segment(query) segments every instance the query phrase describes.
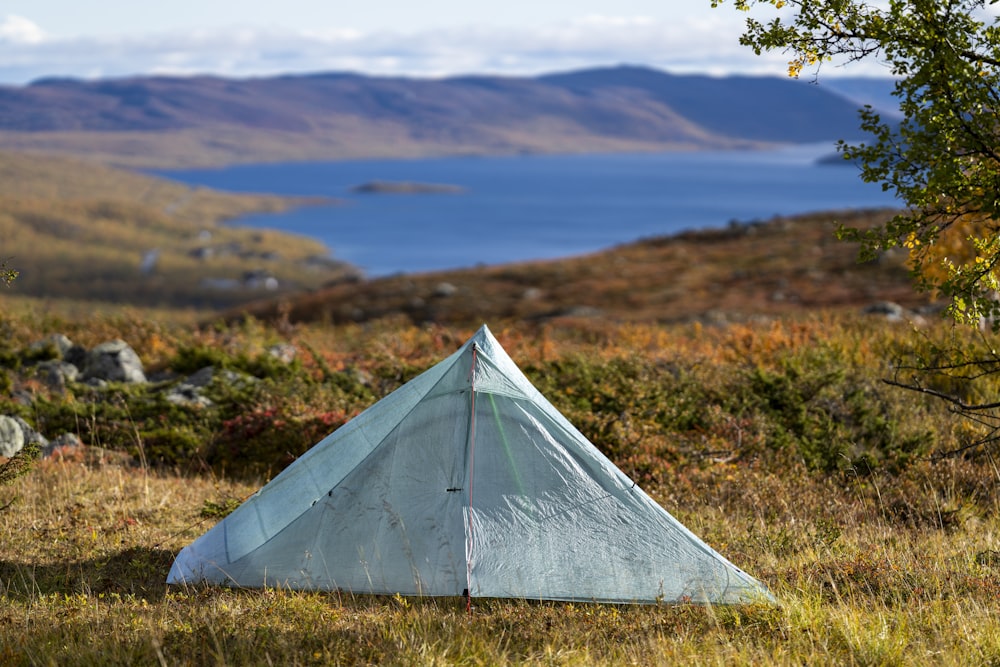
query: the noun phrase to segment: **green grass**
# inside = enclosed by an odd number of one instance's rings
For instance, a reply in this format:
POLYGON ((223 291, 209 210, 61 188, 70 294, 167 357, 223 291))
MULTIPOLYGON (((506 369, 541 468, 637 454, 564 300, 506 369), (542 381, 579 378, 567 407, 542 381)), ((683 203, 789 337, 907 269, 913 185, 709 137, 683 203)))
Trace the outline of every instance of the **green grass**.
POLYGON ((736 564, 765 582, 779 599, 779 606, 622 606, 479 599, 470 615, 462 601, 164 585, 173 556, 273 474, 321 434, 453 351, 473 330, 381 320, 364 325, 301 325, 277 329, 255 321, 200 329, 128 317, 61 320, 9 315, 4 318, 3 369, 11 390, 34 397, 29 406, 3 398, 2 411, 19 411, 51 435, 61 428, 76 430, 90 446, 63 461, 48 460, 0 494, 0 661, 6 664, 678 664, 996 664, 1000 659, 1000 493, 991 457, 979 454, 935 460, 930 455, 966 443, 977 434, 972 426, 954 421, 942 406, 880 384, 893 354, 914 341, 911 330, 876 320, 825 315, 761 324, 718 327, 593 323, 581 328, 491 323, 498 339, 544 394, 664 507, 736 564), (186 371, 207 362, 259 376, 251 391, 216 390, 212 409, 171 409, 153 399, 151 388, 112 387, 102 393, 78 387, 56 395, 31 378, 27 344, 55 329, 89 346, 118 335, 131 342, 150 369, 186 371), (281 339, 297 345, 301 356, 290 366, 274 365, 261 354, 281 339))

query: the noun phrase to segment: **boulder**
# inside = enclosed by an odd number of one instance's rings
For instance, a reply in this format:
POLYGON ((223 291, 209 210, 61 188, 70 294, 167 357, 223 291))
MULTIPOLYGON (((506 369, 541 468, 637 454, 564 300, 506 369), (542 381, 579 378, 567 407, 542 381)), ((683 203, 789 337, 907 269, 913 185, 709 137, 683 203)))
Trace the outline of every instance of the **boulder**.
POLYGON ((81 439, 75 433, 65 433, 48 442, 49 443, 41 448, 43 457, 53 457, 64 456, 83 447, 81 439))
POLYGON ((862 312, 865 314, 884 316, 889 322, 898 322, 903 320, 905 315, 905 309, 900 305, 894 302, 886 301, 880 301, 872 304, 864 308, 862 312))
POLYGON ((32 343, 29 348, 32 351, 40 351, 50 347, 55 351, 58 359, 64 359, 68 351, 73 347, 73 343, 69 338, 62 334, 56 333, 36 342, 32 343))
POLYGON ((36 375, 48 386, 60 390, 65 388, 68 383, 78 381, 80 374, 79 369, 74 365, 65 361, 59 360, 47 360, 36 365, 35 370, 36 375))
POLYGON ((38 444, 42 448, 48 445, 48 440, 42 434, 37 431, 21 417, 16 416, 12 418, 22 431, 24 444, 34 443, 38 444))
POLYGON ((7 457, 11 457, 18 453, 23 448, 25 443, 24 434, 18 422, 12 417, 5 415, 0 415, 0 456, 7 457))
POLYGON ((208 407, 214 404, 206 395, 205 397, 203 391, 217 377, 227 384, 237 387, 241 387, 258 380, 250 375, 225 369, 219 370, 209 365, 197 371, 170 388, 164 396, 168 402, 189 407, 208 407))
POLYGON ((267 350, 267 353, 271 356, 286 364, 290 364, 296 358, 298 350, 294 345, 287 343, 281 343, 270 346, 267 350))
POLYGON ((79 369, 81 369, 85 366, 87 357, 87 351, 83 346, 74 344, 67 350, 63 354, 62 360, 75 366, 79 369))
POLYGON ((141 360, 134 350, 126 343, 119 339, 98 345, 87 353, 83 373, 83 379, 87 381, 91 380, 136 383, 143 383, 147 381, 141 360))
POLYGON ((447 298, 455 295, 458 290, 456 286, 448 282, 440 282, 435 288, 433 294, 434 297, 447 298))

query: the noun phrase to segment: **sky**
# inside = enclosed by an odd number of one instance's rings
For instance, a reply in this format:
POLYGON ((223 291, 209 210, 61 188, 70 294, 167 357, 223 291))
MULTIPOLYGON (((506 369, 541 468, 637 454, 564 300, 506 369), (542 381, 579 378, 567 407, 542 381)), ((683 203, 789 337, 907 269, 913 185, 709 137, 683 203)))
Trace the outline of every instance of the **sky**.
MULTIPOLYGON (((172 0, 168 2, 138 2, 134 0, 0 0, 0 84, 19 85, 44 77, 108 78, 144 74, 247 76, 333 71, 350 71, 376 75, 441 76, 475 73, 528 75, 588 67, 624 64, 643 65, 680 73, 785 75, 787 57, 779 53, 757 56, 738 43, 744 19, 729 3, 713 10, 710 0, 510 0, 498 4, 471 0, 172 0)), ((843 72, 852 75, 886 75, 884 70, 868 67, 843 72)))

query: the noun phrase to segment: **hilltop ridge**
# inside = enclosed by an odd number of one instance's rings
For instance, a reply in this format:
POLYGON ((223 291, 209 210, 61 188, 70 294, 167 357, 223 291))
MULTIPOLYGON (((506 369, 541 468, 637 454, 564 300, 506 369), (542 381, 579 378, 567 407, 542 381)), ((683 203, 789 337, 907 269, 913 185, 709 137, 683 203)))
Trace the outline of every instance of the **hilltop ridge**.
POLYGON ((471 154, 555 153, 754 148, 773 144, 832 141, 857 135, 857 102, 837 92, 836 88, 777 77, 678 75, 644 67, 622 66, 528 77, 462 76, 441 79, 367 76, 343 72, 244 79, 151 76, 101 80, 41 79, 23 87, 0 86, 0 149, 69 153, 131 167, 183 167, 255 162, 471 154))

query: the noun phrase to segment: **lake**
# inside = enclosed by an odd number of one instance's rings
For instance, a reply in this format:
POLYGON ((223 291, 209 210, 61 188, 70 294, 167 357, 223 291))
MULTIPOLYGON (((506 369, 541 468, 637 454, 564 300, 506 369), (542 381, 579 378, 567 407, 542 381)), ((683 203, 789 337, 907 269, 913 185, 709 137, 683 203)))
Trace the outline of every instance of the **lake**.
POLYGON ((815 159, 832 151, 831 145, 813 145, 766 151, 550 156, 466 157, 251 165, 155 173, 185 183, 232 191, 327 196, 343 200, 339 205, 302 208, 279 214, 256 215, 236 220, 235 224, 278 229, 317 238, 330 248, 333 256, 359 266, 370 276, 453 268, 582 254, 647 237, 669 235, 685 230, 724 227, 731 221, 763 220, 775 216, 838 209, 894 206, 896 201, 877 186, 860 182, 855 167, 817 165, 815 159), (407 181, 455 185, 465 189, 462 194, 360 194, 351 188, 372 181, 407 181))

